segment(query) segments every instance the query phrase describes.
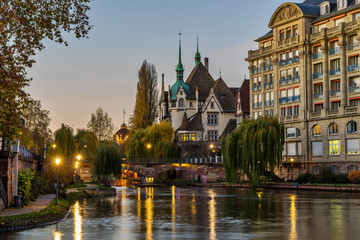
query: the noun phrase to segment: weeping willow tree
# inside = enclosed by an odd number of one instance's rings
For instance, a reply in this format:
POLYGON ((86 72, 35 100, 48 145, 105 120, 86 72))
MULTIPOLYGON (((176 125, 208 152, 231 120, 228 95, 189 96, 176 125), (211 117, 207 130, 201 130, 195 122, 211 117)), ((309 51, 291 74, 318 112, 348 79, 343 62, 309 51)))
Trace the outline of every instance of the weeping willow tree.
POLYGON ((247 176, 250 181, 251 186, 255 187, 259 186, 261 176, 267 176, 274 175, 274 169, 280 165, 284 143, 284 126, 277 118, 267 117, 260 117, 255 120, 246 120, 235 130, 225 138, 222 138, 221 147, 224 158, 224 165, 226 177, 228 182, 237 182, 237 171, 240 171, 240 173, 247 176))
POLYGON ((107 177, 111 175, 117 176, 121 175, 121 167, 122 159, 124 156, 121 152, 119 147, 116 144, 103 142, 103 143, 99 144, 99 145, 96 150, 96 158, 94 166, 96 175, 103 178, 106 182, 107 177))
POLYGON ((154 158, 169 158, 178 157, 178 149, 177 144, 173 143, 174 135, 174 131, 170 123, 164 122, 159 123, 161 124, 154 124, 150 126, 145 129, 138 129, 131 132, 128 140, 126 146, 126 151, 129 158, 145 158, 149 157, 154 158), (151 144, 151 148, 147 149, 147 144, 151 144))

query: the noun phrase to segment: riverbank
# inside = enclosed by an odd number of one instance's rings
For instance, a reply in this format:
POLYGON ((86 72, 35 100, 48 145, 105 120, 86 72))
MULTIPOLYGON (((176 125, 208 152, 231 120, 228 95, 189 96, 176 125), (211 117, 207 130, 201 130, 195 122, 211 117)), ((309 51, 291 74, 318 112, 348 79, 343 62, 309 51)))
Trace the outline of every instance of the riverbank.
POLYGON ((77 191, 71 191, 66 194, 65 198, 59 198, 57 206, 55 198, 51 201, 50 205, 41 211, 24 214, 0 217, 0 232, 11 231, 15 231, 27 229, 31 228, 42 227, 47 225, 54 224, 65 219, 69 213, 70 210, 73 203, 78 200, 91 198, 98 197, 115 196, 117 191, 113 188, 97 188, 82 189, 77 191))
MULTIPOLYGON (((358 184, 307 184, 287 183, 263 183, 265 184, 261 184, 259 188, 272 189, 277 189, 298 190, 302 190, 323 191, 346 192, 360 192, 360 185, 358 184)), ((248 183, 240 184, 233 184, 224 182, 222 183, 195 183, 187 184, 191 186, 206 187, 223 187, 246 188, 251 188, 248 183)))

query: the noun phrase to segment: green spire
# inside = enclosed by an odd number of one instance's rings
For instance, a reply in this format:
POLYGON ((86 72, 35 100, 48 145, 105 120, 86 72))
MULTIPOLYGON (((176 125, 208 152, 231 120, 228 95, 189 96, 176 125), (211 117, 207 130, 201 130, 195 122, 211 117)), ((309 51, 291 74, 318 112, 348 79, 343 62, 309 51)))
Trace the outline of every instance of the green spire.
POLYGON ((195 55, 195 68, 201 61, 201 56, 199 52, 199 46, 198 35, 197 38, 197 51, 195 55))
POLYGON ((181 36, 182 34, 180 30, 178 34, 179 36, 179 58, 176 70, 177 74, 177 80, 183 81, 183 74, 184 70, 183 66, 181 62, 181 36))

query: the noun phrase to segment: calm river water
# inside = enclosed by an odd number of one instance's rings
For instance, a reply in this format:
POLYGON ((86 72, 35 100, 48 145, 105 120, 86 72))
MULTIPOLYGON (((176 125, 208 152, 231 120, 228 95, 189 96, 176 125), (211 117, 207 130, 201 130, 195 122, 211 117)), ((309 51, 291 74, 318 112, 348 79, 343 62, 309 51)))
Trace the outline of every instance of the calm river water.
POLYGON ((0 234, 0 239, 4 240, 11 239, 52 239, 56 240, 69 239, 85 240, 90 239, 123 239, 127 240, 134 239, 261 239, 360 239, 360 194, 342 193, 307 192, 293 192, 281 190, 277 191, 271 190, 255 191, 248 189, 203 188, 181 187, 173 187, 166 188, 117 188, 118 193, 116 197, 101 198, 81 201, 75 204, 66 220, 55 225, 12 233, 0 234))

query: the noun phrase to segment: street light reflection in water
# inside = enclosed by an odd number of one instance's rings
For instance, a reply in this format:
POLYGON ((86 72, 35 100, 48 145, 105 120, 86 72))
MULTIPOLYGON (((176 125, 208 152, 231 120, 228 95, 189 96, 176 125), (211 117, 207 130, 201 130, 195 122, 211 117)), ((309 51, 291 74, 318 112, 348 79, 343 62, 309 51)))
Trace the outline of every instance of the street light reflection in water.
POLYGON ((80 206, 79 201, 77 201, 74 206, 74 239, 77 240, 81 240, 82 238, 82 217, 80 211, 81 210, 80 206))
POLYGON ((209 239, 212 240, 216 240, 216 214, 217 216, 216 209, 216 201, 215 197, 216 195, 212 188, 209 191, 209 195, 211 198, 208 204, 209 204, 209 221, 210 235, 209 239))

